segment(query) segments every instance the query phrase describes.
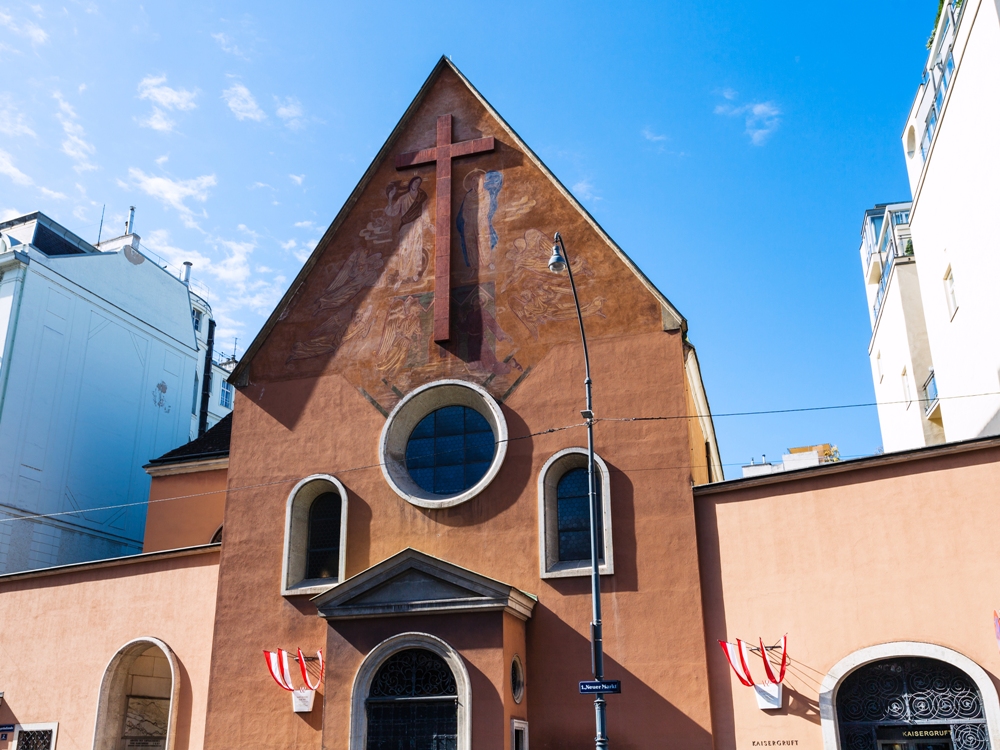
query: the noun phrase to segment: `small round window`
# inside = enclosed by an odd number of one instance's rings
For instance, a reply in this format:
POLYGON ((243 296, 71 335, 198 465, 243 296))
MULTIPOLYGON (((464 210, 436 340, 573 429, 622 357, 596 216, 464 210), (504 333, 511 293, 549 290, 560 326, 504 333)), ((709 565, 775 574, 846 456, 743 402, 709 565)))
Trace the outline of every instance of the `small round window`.
POLYGON ((524 677, 523 667, 519 656, 515 655, 512 660, 511 665, 511 686, 512 696, 515 702, 519 704, 523 700, 525 682, 524 677))
POLYGON ((433 411, 419 422, 410 435, 406 448, 406 468, 414 482, 428 492, 440 495, 449 495, 462 492, 476 485, 488 471, 494 455, 496 443, 493 431, 486 419, 477 411, 466 406, 448 406, 433 411))
POLYGON ((501 406, 480 386, 462 381, 446 380, 422 386, 406 396, 387 418, 380 442, 383 475, 393 490, 410 503, 425 508, 445 508, 467 501, 487 487, 499 471, 506 452, 507 430, 501 406))

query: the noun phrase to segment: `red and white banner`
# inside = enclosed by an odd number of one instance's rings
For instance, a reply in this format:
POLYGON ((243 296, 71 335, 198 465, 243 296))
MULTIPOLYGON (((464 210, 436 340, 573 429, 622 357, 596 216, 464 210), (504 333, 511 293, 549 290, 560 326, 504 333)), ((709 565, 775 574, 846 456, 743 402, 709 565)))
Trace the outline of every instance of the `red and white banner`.
POLYGON ((787 634, 781 639, 781 647, 782 653, 779 674, 776 678, 773 672, 767 655, 767 651, 763 643, 762 639, 760 639, 760 652, 763 659, 765 671, 768 680, 774 684, 782 684, 785 675, 787 663, 787 634))
POLYGON ((310 682, 306 666, 306 660, 301 650, 297 648, 298 659, 303 679, 308 689, 315 691, 322 684, 325 668, 325 664, 322 649, 318 650, 317 654, 319 662, 319 675, 315 685, 310 682))
POLYGON ((746 644, 738 638, 736 644, 734 644, 720 640, 719 643, 726 655, 727 660, 738 678, 743 685, 749 687, 755 685, 747 665, 746 650, 747 652, 746 644))
POLYGON ((279 650, 275 652, 263 651, 269 672, 276 683, 283 689, 290 692, 294 690, 292 684, 288 666, 288 654, 283 650, 279 650))

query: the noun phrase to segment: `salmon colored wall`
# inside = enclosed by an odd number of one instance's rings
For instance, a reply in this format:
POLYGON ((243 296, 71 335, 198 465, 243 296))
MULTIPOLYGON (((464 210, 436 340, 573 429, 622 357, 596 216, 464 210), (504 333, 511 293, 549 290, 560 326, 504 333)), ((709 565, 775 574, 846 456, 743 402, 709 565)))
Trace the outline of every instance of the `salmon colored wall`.
MULTIPOLYGON (((837 661, 862 648, 892 641, 919 641, 944 646, 964 654, 985 669, 996 685, 1000 661, 991 621, 1000 590, 1000 537, 997 533, 997 488, 1000 484, 1000 448, 949 455, 720 492, 695 490, 716 747, 720 750, 751 750, 757 740, 797 740, 801 750, 820 750, 822 742, 817 700, 820 683, 837 661), (771 713, 758 710, 751 689, 740 686, 715 641, 742 639, 773 644, 787 631, 791 660, 785 686, 784 708, 771 713)), ((763 670, 755 656, 749 667, 759 679, 763 670)))
POLYGON ((704 484, 713 480, 717 481, 722 478, 714 477, 710 478, 708 454, 706 448, 706 437, 702 428, 700 420, 697 416, 699 412, 691 391, 690 382, 685 377, 685 392, 686 414, 696 416, 689 416, 686 420, 689 442, 689 463, 692 482, 697 485, 704 484))
MULTIPOLYGON (((526 641, 526 622, 504 612, 503 625, 504 648, 503 652, 501 693, 504 705, 504 727, 505 737, 503 747, 507 750, 511 750, 511 719, 528 720, 529 691, 528 686, 528 667, 526 663, 527 646, 526 641), (511 680, 511 664, 515 654, 520 657, 525 677, 525 682, 522 700, 519 704, 514 701, 511 680)), ((529 746, 530 744, 530 726, 529 728, 529 746)))
POLYGON ((207 471, 152 477, 144 540, 143 553, 208 544, 223 521, 226 494, 227 468, 207 471))
POLYGON ((179 667, 180 688, 175 750, 201 750, 203 743, 219 555, 215 549, 197 554, 9 580, 0 579, 0 672, 4 694, 0 714, 0 724, 58 722, 57 748, 74 750, 92 748, 99 691, 108 663, 124 644, 138 637, 153 637, 165 642, 174 653, 179 667))
MULTIPOLYGON (((207 736, 209 748, 242 746, 320 748, 317 719, 295 716, 261 664, 260 649, 301 647, 310 652, 327 642, 326 626, 306 599, 279 595, 286 498, 295 482, 314 473, 332 474, 348 488, 347 575, 352 576, 410 546, 539 596, 523 656, 529 679, 530 743, 535 750, 592 743, 594 701, 578 694, 578 681, 590 676, 590 578, 539 579, 537 478, 544 462, 560 449, 583 446, 584 371, 578 329, 567 281, 546 271, 552 235, 563 232, 586 309, 597 417, 676 416, 687 413, 682 333, 664 332, 660 304, 582 214, 532 162, 451 71, 444 69, 341 225, 321 241, 311 273, 294 290, 260 348, 249 359, 249 384, 239 389, 234 417, 207 736), (434 345, 424 321, 412 329, 399 300, 434 290, 430 273, 413 283, 401 270, 398 216, 377 245, 390 183, 423 174, 429 220, 434 218, 434 167, 396 171, 392 154, 432 144, 436 117, 453 112, 455 140, 493 134, 499 143, 495 152, 453 162, 453 211, 458 212, 466 181, 475 170, 501 170, 504 179, 494 223, 499 237, 494 255, 482 251, 472 279, 495 290, 496 326, 475 358, 459 346, 469 338, 459 328, 447 348, 434 345), (489 488, 455 508, 431 510, 411 506, 388 487, 379 468, 379 438, 388 409, 413 388, 447 376, 482 384, 502 403, 510 435, 505 462, 489 488), (252 694, 255 711, 245 709, 252 694)), ((694 750, 711 747, 707 675, 691 481, 691 448, 686 419, 643 422, 601 421, 595 427, 596 449, 611 469, 615 574, 603 579, 607 677, 623 681, 624 696, 609 698, 609 735, 618 747, 648 747, 652 737, 694 750)), ((339 665, 332 654, 326 690, 350 686, 356 655, 339 665)), ((469 283, 456 230, 451 248, 455 282, 469 283)), ((433 247, 432 231, 423 247, 433 247)))

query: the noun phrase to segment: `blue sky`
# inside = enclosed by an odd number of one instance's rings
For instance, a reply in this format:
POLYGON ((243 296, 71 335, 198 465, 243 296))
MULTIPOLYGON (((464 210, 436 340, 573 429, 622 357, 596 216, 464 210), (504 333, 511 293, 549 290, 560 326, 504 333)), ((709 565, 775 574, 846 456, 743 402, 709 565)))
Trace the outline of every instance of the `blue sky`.
MULTIPOLYGON (((129 205, 137 206, 136 229, 146 247, 174 265, 190 258, 219 321, 222 350, 248 344, 442 53, 453 60, 689 320, 714 413, 870 402, 874 399, 867 353, 870 330, 857 250, 862 213, 872 204, 909 198, 899 136, 920 75, 936 7, 934 1, 773 5, 744 1, 628 3, 415 3, 107 2, 22 3, 0 0, 0 216, 40 209, 90 241, 96 241, 102 206, 106 204, 104 237, 120 234, 129 205)), ((728 477, 739 476, 739 465, 764 453, 775 459, 789 446, 833 441, 845 456, 873 453, 881 442, 874 408, 715 419, 728 477)))

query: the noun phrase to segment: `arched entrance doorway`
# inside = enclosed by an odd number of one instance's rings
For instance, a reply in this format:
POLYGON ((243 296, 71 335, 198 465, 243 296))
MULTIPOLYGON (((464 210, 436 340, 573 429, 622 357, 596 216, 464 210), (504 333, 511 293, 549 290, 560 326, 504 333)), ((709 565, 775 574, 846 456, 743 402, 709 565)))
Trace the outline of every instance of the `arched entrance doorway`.
POLYGON ((409 648, 395 653, 382 664, 373 677, 365 703, 367 727, 366 750, 456 750, 458 746, 458 692, 455 677, 448 665, 439 655, 423 648, 409 648))
POLYGON ((870 662, 853 671, 843 679, 836 693, 836 711, 842 750, 991 750, 983 700, 975 681, 967 674, 953 665, 936 659, 916 657, 899 657, 870 662))

